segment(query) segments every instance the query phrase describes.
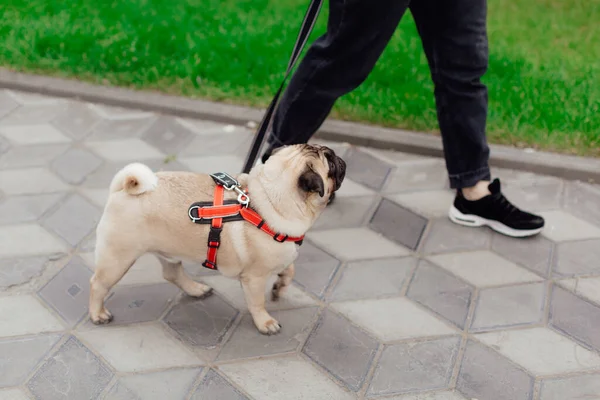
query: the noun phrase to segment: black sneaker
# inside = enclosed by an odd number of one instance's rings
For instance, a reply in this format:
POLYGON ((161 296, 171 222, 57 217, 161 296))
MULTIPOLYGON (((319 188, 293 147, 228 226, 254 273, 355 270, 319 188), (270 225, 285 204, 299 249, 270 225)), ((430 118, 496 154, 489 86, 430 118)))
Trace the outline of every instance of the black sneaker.
POLYGON ((501 186, 500 182, 497 178, 488 186, 491 194, 475 201, 470 201, 465 198, 460 190, 457 193, 454 203, 449 212, 449 216, 452 221, 458 224, 471 227, 488 226, 495 231, 508 236, 515 237, 524 237, 536 235, 541 232, 544 226, 544 220, 542 217, 525 212, 520 210, 507 200, 501 192, 501 186))

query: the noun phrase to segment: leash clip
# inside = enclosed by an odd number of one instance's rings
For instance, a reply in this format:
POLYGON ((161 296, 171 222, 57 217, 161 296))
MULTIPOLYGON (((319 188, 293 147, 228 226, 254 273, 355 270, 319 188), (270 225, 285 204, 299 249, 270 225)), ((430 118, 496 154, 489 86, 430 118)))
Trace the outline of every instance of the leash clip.
POLYGON ((247 207, 250 201, 249 196, 241 188, 241 186, 237 180, 228 174, 223 172, 220 172, 209 175, 212 177, 216 184, 223 186, 224 189, 228 191, 234 191, 238 194, 237 201, 243 206, 247 207))

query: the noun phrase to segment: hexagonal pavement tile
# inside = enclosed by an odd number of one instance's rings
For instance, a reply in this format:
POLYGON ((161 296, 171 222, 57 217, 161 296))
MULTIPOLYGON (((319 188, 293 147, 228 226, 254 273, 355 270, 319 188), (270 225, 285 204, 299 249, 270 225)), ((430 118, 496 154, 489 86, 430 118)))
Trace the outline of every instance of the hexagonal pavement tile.
POLYGON ((600 240, 586 240, 584 241, 578 241, 561 243, 556 246, 556 255, 554 259, 554 270, 557 275, 565 277, 568 276, 576 276, 592 274, 600 274, 600 264, 597 262, 600 257, 600 240))
POLYGON ((61 336, 57 334, 49 334, 31 337, 8 339, 0 340, 0 357, 3 361, 0 365, 0 388, 21 385, 33 369, 58 341, 61 336))
POLYGON ((22 389, 18 388, 12 388, 10 389, 0 390, 0 400, 30 400, 29 396, 25 394, 25 393, 22 389))
MULTIPOLYGON (((124 276, 115 286, 116 289, 124 286, 137 285, 145 285, 163 283, 167 282, 163 277, 162 266, 156 256, 148 253, 140 257, 127 272, 124 276)), ((93 271, 95 269, 94 252, 81 254, 82 258, 93 271)))
POLYGON ((26 258, 18 257, 20 258, 0 259, 0 291, 4 290, 10 287, 21 285, 30 281, 35 277, 40 275, 43 271, 47 263, 48 259, 47 257, 30 257, 26 258))
POLYGON ((389 194, 427 190, 442 190, 448 188, 449 184, 446 167, 444 161, 440 159, 426 159, 424 160, 417 160, 410 162, 403 163, 397 167, 389 174, 382 191, 389 194))
POLYGON ((493 332, 476 335, 476 338, 485 344, 492 347, 508 358, 530 371, 535 375, 549 375, 581 371, 600 368, 600 356, 584 348, 566 337, 546 328, 531 328, 520 330, 493 332))
POLYGON ((386 178, 392 169, 391 165, 357 148, 351 148, 345 156, 344 158, 347 164, 346 176, 355 182, 375 190, 379 190, 382 186, 386 178))
POLYGON ((503 188, 503 192, 510 201, 518 207, 531 212, 538 212, 542 211, 555 210, 561 208, 561 201, 564 185, 562 181, 548 181, 525 187, 520 187, 513 185, 509 185, 503 188))
POLYGON ((534 237, 517 239, 494 233, 492 241, 492 250, 504 258, 517 264, 527 268, 544 277, 548 277, 549 275, 554 246, 552 242, 540 235, 534 237))
POLYGON ((489 248, 491 237, 491 231, 486 228, 473 228, 460 226, 453 223, 447 218, 443 218, 432 221, 428 231, 422 240, 424 244, 420 247, 425 254, 429 254, 475 250, 483 250, 489 248))
POLYGON ((239 312, 216 295, 213 295, 209 297, 201 300, 184 297, 178 304, 173 307, 165 317, 164 321, 180 338, 191 346, 206 347, 211 347, 219 344, 230 327, 239 312))
POLYGON ((80 140, 89 135, 94 126, 102 120, 100 116, 92 110, 84 103, 73 101, 71 101, 64 112, 60 113, 51 123, 59 129, 59 130, 76 140, 80 140))
POLYGON ((455 196, 453 192, 449 190, 435 190, 431 191, 422 191, 397 194, 386 196, 391 200, 406 208, 411 210, 417 214, 421 215, 428 218, 439 218, 446 217, 453 202, 455 196))
POLYGON ((363 385, 376 353, 379 345, 377 341, 366 333, 353 326, 344 318, 326 309, 302 351, 315 362, 328 371, 354 391, 358 391, 363 385))
POLYGON ((80 243, 82 239, 89 235, 95 228, 101 217, 101 211, 85 199, 80 194, 73 194, 53 213, 46 218, 44 222, 44 226, 53 231, 61 237, 73 247, 80 243))
POLYGON ((561 286, 573 292, 577 295, 597 305, 600 305, 600 275, 599 277, 579 278, 575 278, 563 280, 557 282, 561 286))
POLYGON ((115 106, 104 104, 88 103, 87 106, 93 111, 103 118, 113 121, 128 120, 142 119, 146 118, 147 119, 153 116, 153 114, 149 112, 137 109, 115 106))
POLYGON ((371 189, 370 189, 365 186, 355 182, 348 178, 345 178, 341 186, 336 193, 336 197, 351 197, 372 196, 377 193, 371 189))
POLYGON ((125 119, 103 120, 96 124, 87 138, 87 140, 96 141, 101 141, 120 140, 139 137, 154 121, 155 117, 145 114, 141 116, 125 119))
POLYGON ((112 378, 113 374, 94 354, 72 335, 42 366, 31 379, 27 386, 37 399, 63 399, 67 398, 80 399, 97 399, 112 378))
POLYGON ((92 202, 92 204, 102 209, 104 209, 108 199, 109 195, 109 188, 86 189, 82 188, 79 191, 83 196, 92 202))
POLYGON ((368 391, 368 395, 385 395, 415 392, 436 389, 443 389, 448 387, 461 339, 458 336, 433 340, 413 343, 405 343, 386 346, 376 368, 368 391))
POLYGON ((1 92, 0 93, 0 118, 3 117, 18 107, 19 105, 12 96, 10 96, 7 92, 3 91, 1 92))
POLYGON ((369 197, 342 197, 336 198, 334 202, 324 210, 311 229, 314 230, 332 229, 349 228, 355 228, 365 225, 371 217, 378 201, 374 195, 369 197))
POLYGON ((580 219, 560 210, 559 210, 540 213, 545 218, 546 224, 542 233, 546 237, 556 242, 600 238, 600 227, 596 226, 585 220, 580 219))
POLYGON ((139 372, 167 368, 200 366, 204 363, 192 352, 158 325, 149 325, 134 325, 113 327, 107 326, 101 328, 84 331, 80 331, 78 335, 93 348, 118 371, 125 372, 139 372))
POLYGON ((333 301, 351 300, 394 295, 400 295, 407 279, 409 278, 417 263, 416 259, 409 257, 404 258, 398 258, 350 262, 342 271, 342 275, 330 297, 333 301))
POLYGON ((592 399, 597 398, 600 393, 600 374, 584 375, 544 380, 541 385, 540 394, 540 400, 569 400, 592 399))
POLYGON ((68 186, 61 181, 53 174, 43 168, 27 168, 29 169, 6 170, 0 171, 0 190, 9 195, 18 195, 63 192, 68 190, 68 186))
POLYGON ((72 326, 76 324, 87 312, 90 292, 89 284, 92 274, 80 258, 73 258, 62 270, 39 291, 40 297, 47 303, 72 326))
POLYGON ((308 362, 295 356, 290 357, 253 360, 240 363, 221 365, 220 369, 228 378, 254 398, 264 400, 296 400, 311 399, 317 392, 320 398, 331 400, 347 400, 356 398, 351 394, 345 391, 333 382, 322 372, 308 362))
POLYGON ((186 368, 184 369, 172 369, 165 371, 155 372, 143 374, 127 375, 120 378, 118 382, 110 391, 106 398, 111 399, 121 392, 129 392, 136 399, 144 400, 161 399, 184 399, 191 389, 194 382, 200 373, 202 368, 186 368))
POLYGON ((47 144, 68 143, 72 140, 66 136, 50 124, 36 124, 34 125, 24 125, 0 127, 0 134, 16 145, 34 145, 47 144))
POLYGON ((0 227, 0 257, 7 258, 57 253, 66 252, 66 246, 59 240, 38 225, 34 224, 20 224, 18 225, 8 225, 0 227), (31 245, 35 242, 35 246, 31 245))
POLYGON ((6 337, 51 332, 63 331, 64 327, 56 317, 47 309, 33 295, 17 295, 13 296, 2 297, 0 303, 0 337, 6 337))
POLYGON ((64 103, 65 99, 35 93, 16 90, 7 90, 6 92, 9 96, 20 104, 25 105, 37 105, 64 103))
POLYGON ((244 315, 244 316, 228 341, 224 344, 222 349, 218 356, 218 360, 229 360, 253 357, 261 357, 270 355, 286 353, 295 351, 307 338, 313 326, 317 309, 315 306, 308 308, 280 311, 276 311, 271 314, 282 326, 282 330, 276 336, 267 336, 260 333, 254 324, 250 315, 244 315))
POLYGON ((520 400, 531 400, 533 393, 533 378, 496 352, 480 343, 470 340, 467 344, 459 374, 456 387, 461 392, 469 399, 520 400))
POLYGON ((445 269, 469 283, 475 286, 481 287, 510 284, 541 281, 544 280, 537 275, 532 273, 489 251, 472 251, 474 252, 455 253, 432 256, 428 257, 429 261, 445 269))
POLYGON ((217 172, 225 172, 233 174, 238 173, 243 167, 243 163, 244 161, 242 157, 235 155, 227 155, 223 156, 209 156, 189 158, 181 158, 180 161, 192 171, 198 173, 202 173, 209 174, 217 172))
POLYGON ((54 160, 51 164, 53 171, 67 183, 77 185, 83 182, 85 177, 101 166, 102 160, 87 150, 79 148, 72 148, 54 160))
POLYGON ((52 208, 63 198, 64 194, 42 194, 40 195, 18 196, 11 196, 0 203, 0 225, 9 224, 16 224, 35 221, 52 208))
POLYGON ((137 138, 106 141, 91 141, 86 143, 86 147, 91 150, 99 156, 109 161, 118 162, 128 161, 133 162, 142 162, 149 159, 165 158, 165 154, 142 140, 137 138))
POLYGON ((376 232, 380 233, 392 240, 414 251, 419 245, 423 233, 428 223, 427 219, 419 215, 388 200, 384 199, 379 205, 370 223, 370 227, 376 232))
POLYGON ((142 135, 142 139, 154 147, 168 154, 173 154, 177 153, 185 147, 189 148, 188 144, 197 136, 192 131, 177 123, 175 117, 160 116, 142 135))
POLYGON ((353 228, 349 229, 337 229, 324 231, 310 232, 307 236, 311 241, 340 260, 347 261, 365 259, 385 258, 409 255, 410 251, 405 247, 397 244, 389 240, 367 228, 353 228))
POLYGON ((295 263, 295 274, 294 281, 308 291, 319 297, 323 296, 340 264, 338 260, 318 248, 306 240, 299 250, 299 256, 295 263))
POLYGON ((390 397, 386 397, 386 399, 393 400, 467 400, 461 395, 455 391, 436 391, 434 392, 428 392, 416 394, 403 395, 390 397))
POLYGON ((131 287, 117 287, 106 301, 106 307, 110 310, 114 317, 113 324, 117 325, 153 321, 159 319, 167 308, 177 297, 181 292, 178 287, 168 282, 155 284, 131 287))
POLYGON ((205 377, 199 387, 195 390, 190 399, 191 400, 217 399, 222 400, 250 400, 248 397, 235 388, 224 378, 212 369, 211 369, 205 377))
POLYGON ((565 209, 573 215, 598 226, 600 226, 600 187, 590 185, 580 182, 567 182, 566 192, 564 197, 565 201, 565 209))
POLYGON ((455 333, 454 329, 436 317, 425 311, 406 298, 402 297, 395 298, 362 300, 334 303, 330 307, 344 315, 358 325, 383 341, 391 341, 412 338, 447 335, 455 333), (408 325, 405 321, 411 321, 408 325))
POLYGON ((533 283, 524 285, 485 289, 480 292, 471 326, 471 331, 482 331, 526 325, 538 323, 542 321, 545 302, 546 285, 543 283, 533 283))
POLYGON ((552 290, 550 318, 550 325, 561 332, 565 333, 581 342, 586 346, 600 351, 600 310, 600 305, 590 303, 568 291, 556 286, 552 290))
MULTIPOLYGON (((8 140, 1 136, 0 137, 0 155, 4 153, 10 149, 11 147, 10 142, 9 144, 8 140)), ((2 159, 0 156, 0 161, 1 163, 2 159)), ((0 166, 2 165, 0 162, 0 166)))
POLYGON ((23 105, 0 119, 0 125, 5 126, 22 125, 43 124, 48 123, 55 119, 66 107, 66 103, 59 100, 55 100, 48 104, 23 105))
POLYGON ((230 155, 242 155, 242 150, 251 139, 251 135, 241 129, 237 132, 226 132, 221 129, 218 133, 194 135, 194 139, 189 144, 186 148, 181 151, 180 156, 183 158, 199 158, 199 156, 230 155))
POLYGON ((46 144, 44 145, 20 146, 12 148, 0 157, 0 169, 16 169, 32 167, 43 167, 47 165, 53 160, 63 153, 69 148, 69 144, 46 144))
POLYGON ((421 261, 418 266, 408 290, 407 296, 421 304, 455 324, 462 329, 464 328, 470 304, 473 294, 474 288, 440 268, 426 261, 421 261))

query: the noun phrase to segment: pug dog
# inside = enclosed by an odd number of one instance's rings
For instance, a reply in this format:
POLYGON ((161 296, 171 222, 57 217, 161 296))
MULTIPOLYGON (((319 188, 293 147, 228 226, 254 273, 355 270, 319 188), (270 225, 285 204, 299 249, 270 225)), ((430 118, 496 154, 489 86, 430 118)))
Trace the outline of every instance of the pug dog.
MULTIPOLYGON (((189 296, 202 298, 212 294, 212 288, 189 277, 182 266, 182 260, 201 262, 206 258, 207 242, 210 225, 193 224, 188 214, 189 206, 196 202, 212 202, 216 183, 209 175, 187 172, 152 172, 146 165, 135 163, 125 167, 115 175, 110 185, 110 194, 96 232, 95 272, 90 281, 91 286, 89 312, 92 323, 103 324, 112 321, 112 315, 104 304, 105 297, 141 255, 151 253, 157 256, 162 266, 164 278, 176 285, 189 296)), ((293 237, 302 237, 313 225, 344 180, 347 164, 331 149, 324 146, 303 144, 283 147, 274 151, 265 163, 255 166, 250 172, 236 177, 241 186, 247 190, 250 200, 249 207, 258 213, 272 230, 293 237)), ((246 220, 224 222, 218 254, 218 269, 224 276, 240 279, 249 311, 258 330, 264 334, 277 334, 282 326, 265 310, 265 292, 268 279, 274 274, 279 275, 270 293, 275 301, 294 278, 294 262, 298 255, 299 243, 279 242, 246 220)), ((236 199, 237 193, 225 191, 225 200, 236 199)))

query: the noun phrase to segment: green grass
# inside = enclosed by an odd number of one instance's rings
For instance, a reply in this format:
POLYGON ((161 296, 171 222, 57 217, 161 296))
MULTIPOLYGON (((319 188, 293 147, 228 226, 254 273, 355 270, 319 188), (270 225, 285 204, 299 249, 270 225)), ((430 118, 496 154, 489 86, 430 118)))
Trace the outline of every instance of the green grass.
MULTIPOLYGON (((164 92, 233 103, 264 106, 269 102, 281 78, 308 0, 76 0, 62 1, 40 0, 3 0, 0 5, 0 64, 11 69, 164 92)), ((490 68, 485 78, 490 90, 490 109, 487 133, 491 142, 533 147, 564 152, 600 156, 600 0, 491 0, 489 7, 490 68)), ((437 126, 429 72, 412 19, 408 13, 370 78, 359 89, 339 100, 334 111, 334 117, 435 133, 437 126)), ((322 13, 313 38, 324 30, 326 16, 322 13)))

